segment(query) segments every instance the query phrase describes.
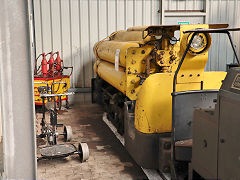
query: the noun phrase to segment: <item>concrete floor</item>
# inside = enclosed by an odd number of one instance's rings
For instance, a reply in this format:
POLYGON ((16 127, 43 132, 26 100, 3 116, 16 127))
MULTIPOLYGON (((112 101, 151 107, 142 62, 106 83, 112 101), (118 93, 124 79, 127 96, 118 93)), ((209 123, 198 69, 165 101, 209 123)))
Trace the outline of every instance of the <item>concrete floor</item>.
MULTIPOLYGON (((83 179, 95 179, 118 180, 143 179, 147 179, 141 169, 132 159, 121 144, 108 127, 102 120, 103 111, 101 107, 95 104, 90 104, 91 94, 77 94, 70 99, 73 104, 71 109, 61 112, 58 117, 59 123, 72 126, 73 132, 73 140, 70 142, 76 145, 80 142, 87 142, 90 150, 90 156, 88 162, 80 163, 78 155, 69 156, 68 158, 49 160, 42 160, 38 162, 38 179, 53 179, 57 180, 66 179, 74 179, 78 180, 83 179)), ((41 117, 38 114, 38 119, 41 117)), ((59 143, 62 143, 60 138, 59 143)))

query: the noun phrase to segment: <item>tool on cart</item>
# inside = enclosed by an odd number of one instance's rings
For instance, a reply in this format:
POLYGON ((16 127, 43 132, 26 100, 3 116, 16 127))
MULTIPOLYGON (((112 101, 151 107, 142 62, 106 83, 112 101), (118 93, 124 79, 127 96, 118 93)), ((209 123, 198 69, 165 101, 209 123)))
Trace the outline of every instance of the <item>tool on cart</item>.
MULTIPOLYGON (((45 89, 46 93, 53 94, 59 94, 66 93, 70 87, 70 75, 71 77, 73 71, 73 67, 68 67, 64 66, 63 61, 60 57, 59 52, 60 51, 54 52, 56 53, 51 52, 47 53, 48 54, 43 53, 39 55, 36 59, 35 63, 34 76, 34 82, 35 104, 38 105, 42 105, 42 100, 39 93, 38 88, 42 86, 47 86, 47 89, 45 89), (71 69, 71 71, 69 75, 67 75, 63 73, 64 69, 71 69), (38 63, 38 59, 42 56, 42 60, 41 63, 38 63), (46 57, 50 55, 50 57, 48 61, 47 61, 46 57), (57 55, 58 56, 54 59, 55 58, 53 57, 57 55)), ((58 105, 61 109, 62 103, 65 99, 66 103, 66 107, 69 108, 68 98, 67 94, 63 96, 59 96, 55 99, 58 104, 58 105)), ((49 96, 47 100, 46 98, 44 103, 48 102, 46 101, 52 98, 50 97, 49 96)))
POLYGON ((78 148, 78 150, 75 145, 71 144, 57 144, 57 136, 62 135, 64 136, 64 141, 70 141, 72 137, 72 130, 71 126, 64 126, 63 124, 59 124, 57 120, 57 114, 58 110, 57 109, 56 102, 50 102, 44 103, 46 98, 52 98, 59 97, 60 100, 62 95, 63 96, 67 96, 75 94, 73 92, 69 93, 57 94, 50 94, 46 93, 47 87, 42 86, 38 88, 40 92, 40 96, 42 99, 42 111, 43 115, 41 123, 41 134, 36 137, 41 138, 46 138, 49 145, 45 147, 40 149, 41 157, 38 158, 38 160, 45 159, 49 159, 65 157, 75 154, 78 154, 80 158, 80 161, 83 162, 87 160, 89 156, 89 152, 88 147, 86 143, 79 143, 78 148), (47 109, 50 113, 50 124, 46 123, 45 113, 47 109), (62 126, 64 127, 64 131, 61 133, 57 132, 57 127, 61 127, 62 126))

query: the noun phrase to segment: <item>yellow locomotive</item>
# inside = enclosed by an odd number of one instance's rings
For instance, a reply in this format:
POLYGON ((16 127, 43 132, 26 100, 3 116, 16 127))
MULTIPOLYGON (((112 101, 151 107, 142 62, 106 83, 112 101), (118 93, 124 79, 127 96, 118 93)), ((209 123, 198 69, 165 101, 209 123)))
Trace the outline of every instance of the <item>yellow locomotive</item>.
MULTIPOLYGON (((209 103, 203 103, 205 108, 207 105, 215 106, 211 101, 216 98, 216 91, 221 87, 222 81, 226 77, 226 72, 204 72, 205 66, 208 60, 208 52, 211 45, 211 34, 204 32, 195 34, 187 31, 198 29, 208 29, 227 28, 228 24, 199 24, 195 25, 173 25, 151 26, 132 27, 122 31, 115 32, 105 39, 96 43, 94 47, 94 52, 96 56, 96 61, 94 67, 97 77, 93 79, 92 83, 93 91, 93 100, 103 104, 107 113, 108 120, 111 120, 118 130, 120 134, 124 135, 126 148, 135 161, 142 167, 157 169, 166 172, 170 171, 171 167, 170 159, 173 151, 171 146, 176 124, 173 124, 173 118, 183 117, 185 115, 183 123, 179 125, 186 134, 177 135, 175 141, 177 146, 183 146, 187 148, 190 141, 184 141, 191 138, 191 124, 193 109, 197 107, 192 107, 190 111, 178 111, 173 113, 176 103, 179 103, 179 107, 190 106, 187 100, 173 102, 176 94, 181 94, 181 92, 200 92, 199 97, 202 102, 211 97, 209 103), (205 92, 211 92, 213 95, 205 92)), ((179 160, 190 161, 186 157, 179 152, 179 160)))

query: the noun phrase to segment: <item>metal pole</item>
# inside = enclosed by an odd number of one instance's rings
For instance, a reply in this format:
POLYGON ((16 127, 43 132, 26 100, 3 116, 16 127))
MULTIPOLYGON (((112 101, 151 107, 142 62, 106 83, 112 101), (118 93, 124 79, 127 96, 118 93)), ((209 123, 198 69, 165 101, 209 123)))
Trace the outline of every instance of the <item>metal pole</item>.
POLYGON ((13 1, 5 0, 1 0, 0 13, 0 90, 2 109, 3 133, 3 170, 2 179, 36 179, 36 152, 34 107, 33 98, 33 84, 32 61, 33 56, 31 42, 32 39, 31 34, 30 12, 32 12, 31 7, 31 2, 26 0, 19 0, 13 1))
POLYGON ((159 0, 159 5, 160 19, 160 25, 164 25, 165 23, 165 11, 164 13, 165 9, 164 8, 165 4, 165 0, 159 0))

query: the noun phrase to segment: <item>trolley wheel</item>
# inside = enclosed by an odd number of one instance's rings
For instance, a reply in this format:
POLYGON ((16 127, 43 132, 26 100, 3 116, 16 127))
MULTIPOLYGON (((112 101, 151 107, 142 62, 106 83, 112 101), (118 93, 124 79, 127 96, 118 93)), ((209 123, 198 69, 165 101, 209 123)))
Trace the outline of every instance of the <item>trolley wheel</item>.
POLYGON ((64 126, 64 141, 66 142, 71 140, 72 138, 72 130, 71 126, 64 126))
POLYGON ((82 162, 86 162, 84 161, 88 160, 89 156, 89 149, 87 143, 79 143, 78 148, 80 161, 82 162))

